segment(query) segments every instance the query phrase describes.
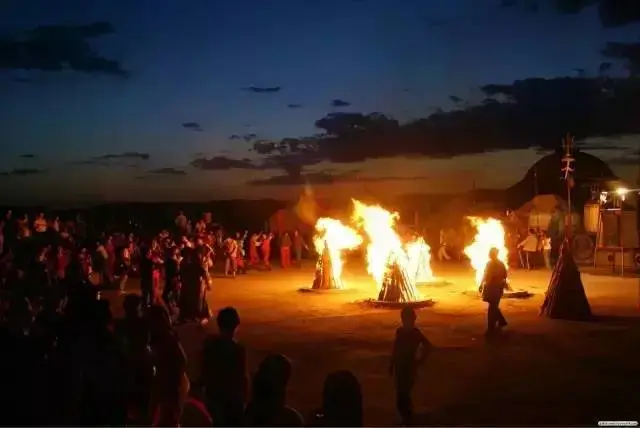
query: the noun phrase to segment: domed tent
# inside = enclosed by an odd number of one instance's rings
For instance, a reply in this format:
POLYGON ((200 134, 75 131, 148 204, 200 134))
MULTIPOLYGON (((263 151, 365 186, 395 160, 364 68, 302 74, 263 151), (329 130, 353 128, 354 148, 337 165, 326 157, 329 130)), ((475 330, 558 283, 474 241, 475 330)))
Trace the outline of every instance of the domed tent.
POLYGON ((555 211, 568 212, 568 206, 565 200, 556 195, 548 194, 546 195, 539 195, 524 204, 515 211, 516 216, 521 220, 521 224, 525 224, 530 228, 538 228, 542 230, 548 230, 552 220, 555 211))
MULTIPOLYGON (((546 195, 555 195, 566 198, 566 184, 561 175, 563 151, 559 150, 539 159, 527 172, 521 181, 506 190, 508 205, 512 207, 519 207, 539 194, 546 195)), ((591 197, 590 184, 606 182, 618 179, 606 163, 600 159, 585 152, 578 151, 574 154, 575 162, 575 170, 573 176, 575 184, 572 194, 572 205, 582 207, 591 197)))

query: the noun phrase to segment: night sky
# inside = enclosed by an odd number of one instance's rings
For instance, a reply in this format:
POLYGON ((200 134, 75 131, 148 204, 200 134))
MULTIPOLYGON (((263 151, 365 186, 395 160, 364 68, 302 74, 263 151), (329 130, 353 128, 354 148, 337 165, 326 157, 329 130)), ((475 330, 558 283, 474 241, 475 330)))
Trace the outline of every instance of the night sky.
POLYGON ((607 42, 636 42, 640 35, 639 23, 605 29, 594 7, 572 14, 559 13, 543 1, 536 7, 501 7, 499 0, 276 0, 265 2, 250 0, 127 0, 10 0, 3 2, 3 23, 0 27, 0 125, 4 142, 0 165, 0 194, 6 201, 203 200, 228 198, 295 197, 302 183, 312 184, 320 194, 375 192, 409 193, 460 192, 476 187, 507 187, 520 179, 537 158, 557 146, 565 131, 580 137, 582 149, 602 158, 624 179, 636 181, 640 120, 621 120, 616 108, 631 117, 629 96, 622 96, 629 72, 622 59, 602 57, 607 42))

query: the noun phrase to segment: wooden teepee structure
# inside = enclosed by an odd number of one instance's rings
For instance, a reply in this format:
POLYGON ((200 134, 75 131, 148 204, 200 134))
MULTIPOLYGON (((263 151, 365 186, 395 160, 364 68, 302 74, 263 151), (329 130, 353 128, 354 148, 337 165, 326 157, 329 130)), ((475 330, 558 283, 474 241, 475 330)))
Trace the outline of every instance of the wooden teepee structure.
POLYGON ((384 278, 383 283, 378 296, 378 301, 397 303, 403 303, 416 301, 417 297, 415 293, 415 289, 412 285, 412 283, 406 270, 399 265, 397 261, 393 261, 384 278))
POLYGON ((342 284, 338 282, 341 280, 335 277, 332 263, 327 242, 325 240, 323 252, 317 262, 314 277, 313 283, 311 288, 314 290, 338 289, 342 288, 342 284))
POLYGON ((550 282, 539 314, 555 319, 580 320, 587 320, 591 318, 591 309, 581 279, 580 272, 571 252, 571 234, 572 230, 571 217, 571 189, 574 185, 572 174, 574 169, 573 165, 574 159, 571 152, 573 143, 573 138, 568 133, 564 140, 565 154, 561 171, 567 187, 567 198, 569 209, 565 227, 565 239, 560 249, 559 256, 552 274, 550 282))

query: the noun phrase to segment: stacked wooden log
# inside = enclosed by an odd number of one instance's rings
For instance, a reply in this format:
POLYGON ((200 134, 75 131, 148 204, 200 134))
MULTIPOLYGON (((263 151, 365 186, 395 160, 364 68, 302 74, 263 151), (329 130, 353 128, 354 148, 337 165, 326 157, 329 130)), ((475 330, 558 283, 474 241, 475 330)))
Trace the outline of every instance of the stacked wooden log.
POLYGON ((334 289, 342 288, 342 284, 338 282, 340 279, 335 277, 329 251, 327 244, 325 240, 325 245, 322 253, 316 265, 312 287, 313 290, 334 289))
POLYGON ((417 300, 417 298, 413 284, 410 280, 407 271, 403 268, 395 261, 393 261, 384 278, 383 283, 378 296, 378 301, 391 302, 412 302, 417 300))
POLYGON ((581 278, 580 272, 573 258, 568 241, 562 244, 560 251, 560 255, 553 271, 549 285, 545 295, 544 301, 540 309, 540 314, 554 319, 560 319, 582 321, 589 320, 592 316, 591 308, 587 298, 581 278))

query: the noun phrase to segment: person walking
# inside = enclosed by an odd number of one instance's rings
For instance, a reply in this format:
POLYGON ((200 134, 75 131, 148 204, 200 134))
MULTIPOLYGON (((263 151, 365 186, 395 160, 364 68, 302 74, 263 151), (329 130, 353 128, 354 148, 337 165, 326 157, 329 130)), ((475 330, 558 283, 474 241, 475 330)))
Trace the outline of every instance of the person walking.
POLYGON ((481 285, 479 290, 483 300, 488 303, 487 322, 487 334, 491 334, 498 328, 502 328, 507 326, 507 322, 502 313, 499 306, 504 291, 509 289, 507 277, 507 269, 504 263, 497 258, 499 253, 497 248, 491 248, 489 251, 489 262, 487 263, 481 285))

